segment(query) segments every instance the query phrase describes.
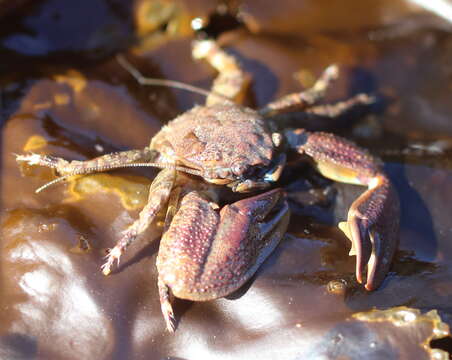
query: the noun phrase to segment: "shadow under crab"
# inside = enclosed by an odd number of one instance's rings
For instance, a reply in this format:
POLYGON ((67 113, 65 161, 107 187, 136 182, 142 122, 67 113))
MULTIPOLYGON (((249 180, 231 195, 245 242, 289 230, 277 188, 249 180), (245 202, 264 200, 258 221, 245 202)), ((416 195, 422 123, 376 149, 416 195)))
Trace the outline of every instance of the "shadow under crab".
MULTIPOLYGON (((193 57, 206 60, 220 72, 204 106, 197 106, 171 121, 155 135, 148 148, 109 154, 87 161, 67 161, 61 158, 34 154, 17 156, 17 161, 54 168, 63 178, 122 167, 151 166, 163 168, 151 185, 148 202, 135 222, 126 229, 115 247, 110 251, 102 270, 105 275, 109 274, 115 261, 119 261, 127 246, 151 224, 159 212, 166 207, 166 218, 157 261, 160 301, 168 330, 175 331, 175 320, 169 295, 196 301, 204 301, 226 296, 239 288, 248 280, 277 245, 286 230, 289 220, 289 211, 284 192, 279 189, 268 190, 279 178, 285 164, 287 152, 295 152, 310 159, 322 175, 334 180, 367 186, 367 190, 353 203, 348 213, 347 221, 338 225, 352 242, 351 255, 356 255, 356 279, 369 290, 377 288, 383 280, 390 266, 398 243, 399 211, 398 198, 378 159, 345 139, 323 132, 309 132, 303 129, 279 129, 277 124, 268 117, 296 109, 319 115, 338 116, 357 104, 371 103, 373 98, 360 94, 346 101, 332 105, 316 105, 338 73, 336 66, 329 66, 312 88, 300 93, 290 94, 269 104, 258 111, 239 105, 251 78, 239 68, 234 57, 229 56, 212 41, 205 40, 194 43, 193 57), (253 196, 246 196, 231 204, 225 204, 221 194, 225 186, 237 193, 261 192, 253 196)), ((147 80, 125 63, 126 68, 144 85, 147 80)))

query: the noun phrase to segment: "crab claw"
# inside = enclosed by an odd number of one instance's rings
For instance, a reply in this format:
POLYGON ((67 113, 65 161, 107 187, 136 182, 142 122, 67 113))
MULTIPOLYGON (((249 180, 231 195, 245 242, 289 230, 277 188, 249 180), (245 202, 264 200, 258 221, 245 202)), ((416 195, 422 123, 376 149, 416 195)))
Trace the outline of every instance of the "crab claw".
POLYGON ((384 279, 390 267, 393 257, 398 245, 399 233, 399 203, 398 198, 392 185, 386 177, 382 176, 376 176, 369 185, 369 189, 356 199, 350 208, 348 215, 347 221, 339 223, 339 227, 352 242, 352 247, 350 251, 350 255, 356 255, 356 278, 359 283, 363 283, 363 274, 367 264, 367 276, 365 287, 369 291, 378 288, 384 279))
POLYGON ((205 301, 225 296, 236 290, 248 280, 273 250, 284 235, 289 219, 289 209, 283 192, 279 188, 262 194, 241 200, 225 206, 219 211, 212 206, 210 201, 199 192, 191 192, 182 199, 181 204, 168 230, 162 238, 157 261, 157 266, 162 283, 169 287, 176 297, 197 301, 205 301))
POLYGON ((161 239, 157 265, 159 276, 159 288, 162 311, 169 331, 174 331, 174 317, 169 299, 170 290, 175 297, 196 301, 205 301, 227 296, 239 288, 250 279, 262 263, 271 253, 285 233, 289 219, 289 208, 283 191, 276 189, 225 206, 218 212, 218 206, 213 206, 209 198, 201 192, 193 191, 184 196, 170 226, 161 239))
POLYGON ((319 132, 309 132, 303 129, 285 130, 286 138, 291 148, 310 157, 321 174, 330 179, 341 182, 365 186, 369 187, 352 205, 348 213, 347 221, 339 224, 340 228, 352 242, 352 247, 350 255, 356 255, 356 278, 359 283, 363 283, 363 273, 367 265, 367 279, 365 285, 366 290, 374 290, 381 284, 390 267, 391 262, 398 245, 399 233, 399 201, 393 186, 382 169, 382 162, 349 140, 331 134, 319 132))

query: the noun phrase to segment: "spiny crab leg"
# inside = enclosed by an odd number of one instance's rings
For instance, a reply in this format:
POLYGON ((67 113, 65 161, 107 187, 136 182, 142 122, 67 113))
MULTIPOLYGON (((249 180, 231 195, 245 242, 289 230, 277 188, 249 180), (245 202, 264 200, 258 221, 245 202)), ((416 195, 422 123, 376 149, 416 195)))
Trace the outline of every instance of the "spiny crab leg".
POLYGON ((197 301, 206 301, 225 296, 239 288, 251 277, 280 241, 286 230, 289 218, 289 209, 283 192, 277 189, 224 206, 221 210, 202 192, 192 191, 184 196, 168 230, 162 237, 157 262, 159 277, 159 291, 162 311, 168 329, 171 333, 175 328, 174 316, 169 297, 170 289, 175 297, 197 301))
POLYGON ((339 71, 337 65, 331 65, 326 68, 314 85, 310 88, 301 92, 289 94, 268 104, 263 108, 259 110, 259 113, 264 116, 270 116, 296 110, 294 109, 302 110, 310 107, 319 101, 323 97, 333 81, 337 79, 339 71))
POLYGON ((251 79, 249 74, 245 73, 240 67, 237 61, 233 56, 229 55, 213 40, 200 40, 193 43, 192 57, 196 59, 203 59, 210 63, 210 65, 218 71, 218 75, 214 81, 212 88, 212 94, 207 97, 206 105, 211 105, 225 102, 225 99, 217 96, 214 94, 220 94, 226 98, 238 103, 242 102, 251 79))
POLYGON ((285 132, 290 146, 301 154, 305 154, 312 158, 319 171, 325 176, 336 181, 367 186, 368 190, 354 201, 348 212, 347 221, 338 225, 352 242, 352 249, 349 255, 356 255, 356 278, 359 283, 363 283, 363 273, 367 265, 367 277, 365 286, 366 290, 374 290, 380 285, 389 269, 393 257, 398 245, 399 231, 399 201, 392 184, 382 170, 380 161, 348 140, 326 133, 311 133, 301 129, 285 132))
POLYGON ((129 244, 139 235, 145 231, 155 218, 158 213, 166 204, 170 196, 171 192, 176 180, 176 171, 173 169, 163 169, 156 177, 153 181, 150 188, 148 202, 139 215, 139 218, 126 229, 122 233, 121 239, 117 243, 108 253, 106 262, 102 266, 101 268, 104 275, 109 275, 111 272, 111 268, 115 261, 119 264, 120 258, 129 244))
POLYGON ((46 155, 42 155, 33 153, 24 155, 16 155, 16 161, 26 163, 29 165, 35 165, 48 167, 56 170, 61 175, 79 175, 92 173, 110 170, 110 169, 135 162, 139 160, 144 161, 149 161, 153 155, 153 151, 148 148, 132 150, 107 154, 98 157, 90 160, 82 161, 75 160, 71 161, 68 161, 62 158, 46 155))
POLYGON ((349 99, 332 104, 328 104, 316 105, 308 108, 304 110, 303 115, 307 117, 317 117, 335 119, 339 118, 347 114, 355 109, 359 106, 371 105, 376 102, 376 98, 374 96, 370 96, 366 94, 361 93, 354 96, 349 99))

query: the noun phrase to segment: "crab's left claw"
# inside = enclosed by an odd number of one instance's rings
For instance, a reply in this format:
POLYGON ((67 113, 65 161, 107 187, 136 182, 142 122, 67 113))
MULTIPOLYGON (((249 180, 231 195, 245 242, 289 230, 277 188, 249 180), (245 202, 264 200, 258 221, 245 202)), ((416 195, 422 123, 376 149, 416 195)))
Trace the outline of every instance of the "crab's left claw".
POLYGON ((363 283, 363 274, 367 264, 367 276, 365 287, 368 290, 373 290, 379 287, 388 271, 398 245, 399 231, 399 203, 398 198, 391 183, 383 176, 376 176, 369 185, 369 189, 354 201, 348 213, 347 221, 339 223, 339 228, 345 233, 352 243, 352 247, 350 251, 350 255, 356 255, 356 278, 359 283, 363 283))
POLYGON ((302 129, 286 130, 285 135, 290 147, 302 154, 310 156, 318 170, 326 177, 336 181, 347 183, 367 186, 368 188, 352 205, 348 213, 347 221, 339 224, 340 229, 345 233, 352 243, 351 255, 356 255, 356 277, 359 283, 363 283, 363 274, 367 265, 367 278, 365 286, 367 290, 376 289, 382 282, 390 267, 393 257, 398 245, 399 233, 399 201, 393 186, 383 171, 381 161, 370 154, 352 142, 332 134, 317 132, 312 133, 302 129))

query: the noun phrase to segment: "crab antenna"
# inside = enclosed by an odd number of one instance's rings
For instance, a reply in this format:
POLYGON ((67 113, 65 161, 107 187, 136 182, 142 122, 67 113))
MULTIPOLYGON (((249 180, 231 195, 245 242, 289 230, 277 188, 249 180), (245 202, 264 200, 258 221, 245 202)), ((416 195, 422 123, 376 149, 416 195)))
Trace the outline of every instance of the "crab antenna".
MULTIPOLYGON (((151 167, 163 169, 172 169, 183 172, 193 175, 198 176, 202 176, 202 172, 198 170, 176 165, 164 163, 142 163, 120 164, 111 166, 107 166, 96 168, 90 168, 84 169, 84 173, 88 173, 96 171, 99 172, 103 171, 129 167, 151 167)), ((35 193, 38 193, 51 186, 55 184, 63 181, 72 176, 83 175, 83 172, 73 172, 75 173, 65 175, 57 178, 47 183, 35 190, 35 193)))
POLYGON ((153 167, 163 169, 172 169, 183 172, 193 175, 200 176, 202 176, 202 172, 198 170, 186 167, 173 165, 174 164, 160 163, 132 163, 130 164, 126 164, 111 168, 115 168, 136 167, 153 167))
POLYGON ((63 181, 72 175, 66 175, 57 178, 47 183, 35 190, 35 193, 39 193, 45 189, 55 184, 63 181))
POLYGON ((205 90, 201 88, 177 81, 164 79, 150 78, 145 77, 131 64, 127 61, 123 55, 117 55, 116 57, 119 64, 136 79, 137 82, 142 85, 146 85, 163 86, 175 88, 193 92, 207 97, 211 95, 218 97, 225 101, 232 102, 232 100, 222 95, 215 92, 205 90))

